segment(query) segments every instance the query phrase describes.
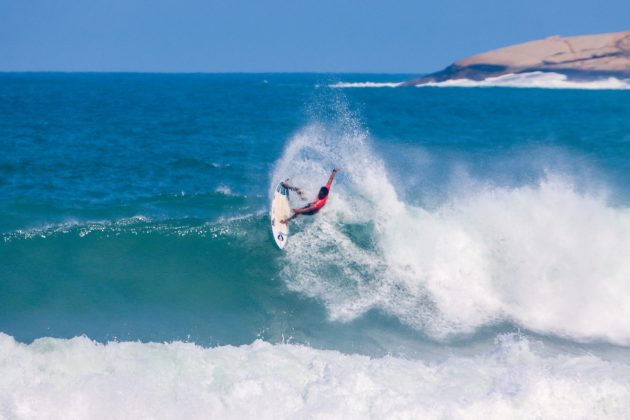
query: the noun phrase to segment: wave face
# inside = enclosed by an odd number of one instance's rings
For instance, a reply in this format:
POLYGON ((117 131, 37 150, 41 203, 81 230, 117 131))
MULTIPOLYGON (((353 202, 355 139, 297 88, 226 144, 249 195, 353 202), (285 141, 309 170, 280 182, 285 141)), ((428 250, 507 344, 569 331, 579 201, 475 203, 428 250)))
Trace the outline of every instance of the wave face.
POLYGON ((18 344, 9 336, 0 333, 0 416, 7 418, 47 417, 80 418, 247 418, 275 419, 296 418, 342 418, 346 419, 385 418, 452 418, 483 419, 498 415, 505 418, 623 418, 630 409, 630 366, 606 361, 592 355, 548 355, 540 351, 536 342, 510 335, 499 336, 493 349, 476 356, 451 356, 436 364, 393 357, 371 358, 289 344, 271 344, 261 341, 240 347, 224 346, 208 349, 189 343, 175 342, 166 344, 129 342, 113 342, 103 345, 82 337, 70 339, 39 339, 29 345, 18 344))

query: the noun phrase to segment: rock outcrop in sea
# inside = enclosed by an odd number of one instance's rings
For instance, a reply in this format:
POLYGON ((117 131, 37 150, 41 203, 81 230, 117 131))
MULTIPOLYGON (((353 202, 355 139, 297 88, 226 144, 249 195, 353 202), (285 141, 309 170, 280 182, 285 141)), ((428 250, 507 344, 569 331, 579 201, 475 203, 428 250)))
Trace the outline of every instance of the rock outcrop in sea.
POLYGON ((537 40, 511 46, 472 56, 456 62, 443 70, 406 82, 407 85, 415 85, 459 79, 482 80, 507 74, 515 74, 533 72, 551 72, 563 74, 572 80, 591 80, 612 77, 623 79, 630 78, 630 31, 593 35, 566 37, 552 36, 542 40, 537 40))

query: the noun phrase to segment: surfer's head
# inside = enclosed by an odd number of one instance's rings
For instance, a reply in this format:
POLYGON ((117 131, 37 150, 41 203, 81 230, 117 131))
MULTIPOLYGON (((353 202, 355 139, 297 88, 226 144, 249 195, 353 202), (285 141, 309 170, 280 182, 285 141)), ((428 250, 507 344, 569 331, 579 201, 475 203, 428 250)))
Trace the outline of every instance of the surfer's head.
POLYGON ((320 190, 318 194, 318 199, 322 199, 326 197, 328 195, 329 191, 327 187, 323 186, 320 190))

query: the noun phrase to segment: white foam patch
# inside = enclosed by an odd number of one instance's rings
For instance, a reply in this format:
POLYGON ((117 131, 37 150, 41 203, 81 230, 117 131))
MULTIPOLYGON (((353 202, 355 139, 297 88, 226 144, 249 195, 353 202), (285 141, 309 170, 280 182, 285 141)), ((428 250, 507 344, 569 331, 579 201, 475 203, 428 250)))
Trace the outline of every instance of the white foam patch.
POLYGON ((591 355, 547 354, 525 339, 509 335, 498 337, 494 349, 474 356, 451 356, 440 362, 426 362, 393 357, 373 358, 314 349, 303 345, 280 344, 274 345, 261 341, 238 347, 227 346, 208 348, 181 342, 165 343, 115 342, 101 344, 84 337, 69 339, 41 338, 29 345, 17 343, 11 336, 0 334, 0 418, 173 419, 188 418, 255 419, 334 418, 344 419, 389 418, 410 419, 565 418, 624 418, 630 410, 630 365, 607 361, 591 355))
POLYGON ((215 189, 215 192, 222 194, 226 196, 237 196, 237 194, 234 194, 230 188, 231 187, 221 184, 215 189))
POLYGON ((401 82, 336 82, 338 83, 328 85, 328 87, 333 88, 393 88, 398 87, 404 84, 401 82))
MULTIPOLYGON (((490 77, 479 81, 467 79, 454 79, 441 82, 433 82, 416 85, 416 87, 464 87, 468 88, 475 87, 535 88, 550 89, 572 89, 595 90, 625 90, 630 89, 630 79, 621 79, 612 77, 589 80, 572 80, 563 74, 551 72, 538 72, 523 73, 502 75, 495 77, 490 77)), ((403 82, 338 82, 327 86, 331 88, 395 88, 407 85, 403 82)))
POLYGON ((497 87, 520 88, 570 89, 601 90, 623 90, 630 89, 630 80, 611 77, 605 79, 577 81, 569 79, 566 75, 550 72, 528 72, 530 73, 512 74, 508 74, 496 77, 491 77, 480 81, 476 81, 467 79, 459 79, 449 80, 442 82, 435 82, 418 85, 416 87, 497 87))
POLYGON ((331 320, 350 321, 373 309, 380 310, 437 339, 448 339, 454 335, 472 333, 484 326, 510 321, 532 331, 580 340, 602 340, 630 346, 630 222, 629 209, 611 207, 603 196, 576 191, 570 180, 550 174, 535 184, 513 188, 480 186, 455 193, 445 204, 431 211, 406 203, 399 197, 382 161, 371 151, 367 134, 348 118, 337 127, 309 126, 293 137, 275 168, 273 179, 291 177, 313 195, 327 178, 329 169, 339 164, 344 169, 333 186, 327 206, 311 220, 298 219, 286 250, 286 262, 282 274, 288 288, 324 302, 331 320))

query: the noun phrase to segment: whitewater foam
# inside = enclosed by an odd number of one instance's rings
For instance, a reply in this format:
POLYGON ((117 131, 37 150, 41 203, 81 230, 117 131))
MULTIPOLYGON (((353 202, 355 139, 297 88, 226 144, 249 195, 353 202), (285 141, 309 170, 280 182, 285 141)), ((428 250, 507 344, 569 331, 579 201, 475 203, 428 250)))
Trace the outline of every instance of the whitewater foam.
POLYGON ((606 361, 592 355, 551 353, 525 338, 512 335, 498 336, 494 348, 473 356, 452 355, 439 362, 427 362, 394 357, 372 358, 290 344, 272 344, 261 341, 238 347, 226 346, 207 348, 184 342, 163 343, 115 342, 101 344, 84 337, 65 339, 41 338, 28 345, 15 342, 12 337, 0 333, 0 417, 5 418, 236 418, 282 419, 287 418, 341 418, 345 419, 386 418, 416 419, 421 418, 623 418, 630 409, 630 366, 620 362, 606 361))
MULTIPOLYGON (((432 82, 415 85, 420 88, 431 87, 454 87, 469 88, 492 87, 519 88, 562 89, 595 90, 625 90, 630 89, 630 79, 621 79, 612 77, 589 80, 572 80, 563 74, 551 72, 536 72, 508 74, 495 77, 489 77, 483 80, 459 79, 453 79, 440 82, 432 82)), ((338 83, 327 85, 331 88, 394 88, 406 86, 404 82, 338 82, 338 83)))
POLYGON ((221 184, 220 185, 216 187, 215 192, 228 196, 239 196, 233 192, 230 188, 231 187, 221 184))
POLYGON ((332 84, 328 85, 328 87, 333 88, 382 88, 384 87, 393 88, 402 86, 404 84, 401 82, 339 82, 332 84))
POLYGON ((512 74, 508 74, 496 77, 490 77, 480 81, 476 81, 468 79, 456 79, 439 82, 435 82, 418 85, 418 87, 494 87, 527 88, 562 89, 605 90, 623 90, 630 89, 630 80, 624 80, 613 77, 603 79, 578 81, 569 79, 566 75, 550 72, 527 72, 529 73, 512 74))
POLYGON ((318 214, 316 223, 299 221, 287 252, 283 278, 290 289, 322 301, 332 320, 350 321, 373 309, 380 310, 437 339, 448 339, 455 335, 472 333, 485 326, 507 322, 544 334, 552 334, 576 340, 601 340, 630 346, 630 283, 630 214, 627 209, 610 207, 604 194, 579 191, 568 177, 548 173, 531 185, 500 187, 485 184, 454 192, 444 204, 430 211, 407 203, 399 197, 382 161, 371 149, 368 136, 351 117, 343 117, 338 126, 311 125, 295 135, 277 164, 273 179, 293 176, 298 184, 315 193, 333 166, 341 165, 344 169, 333 189, 327 206, 318 214))

